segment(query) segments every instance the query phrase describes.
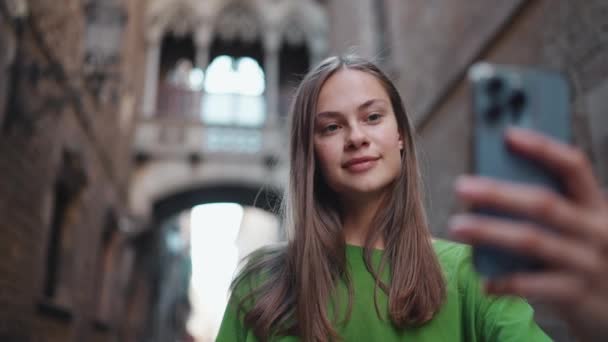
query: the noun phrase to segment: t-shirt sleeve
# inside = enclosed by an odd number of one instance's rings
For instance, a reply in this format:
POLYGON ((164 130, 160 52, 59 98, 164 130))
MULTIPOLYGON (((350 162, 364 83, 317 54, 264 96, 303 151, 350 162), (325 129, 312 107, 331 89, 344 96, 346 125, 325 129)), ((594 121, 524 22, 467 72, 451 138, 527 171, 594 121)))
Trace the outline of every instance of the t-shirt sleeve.
POLYGON ((230 299, 224 313, 223 319, 215 342, 251 342, 256 341, 255 337, 249 331, 244 324, 242 314, 238 309, 239 300, 237 296, 233 294, 230 299))
POLYGON ((216 340, 219 342, 256 342, 258 341, 252 329, 245 325, 244 318, 247 312, 253 308, 258 295, 256 292, 267 280, 268 274, 265 266, 260 267, 260 265, 270 261, 275 262, 282 260, 272 258, 280 258, 285 248, 284 244, 260 249, 250 255, 242 274, 238 276, 224 314, 216 340), (257 266, 249 269, 250 264, 257 264, 257 266), (262 257, 265 261, 260 263, 262 257))
POLYGON ((483 301, 485 301, 485 310, 479 312, 485 316, 484 323, 484 339, 490 341, 552 341, 537 324, 534 320, 534 312, 532 308, 526 301, 521 298, 515 297, 503 297, 490 299, 486 297, 483 301))
POLYGON ((474 310, 470 314, 476 322, 476 332, 480 341, 552 341, 537 324, 534 319, 534 311, 527 301, 522 298, 513 296, 493 296, 487 295, 483 292, 481 280, 477 273, 473 270, 471 251, 468 247, 463 250, 461 262, 461 277, 466 281, 466 296, 469 303, 469 310, 474 310))

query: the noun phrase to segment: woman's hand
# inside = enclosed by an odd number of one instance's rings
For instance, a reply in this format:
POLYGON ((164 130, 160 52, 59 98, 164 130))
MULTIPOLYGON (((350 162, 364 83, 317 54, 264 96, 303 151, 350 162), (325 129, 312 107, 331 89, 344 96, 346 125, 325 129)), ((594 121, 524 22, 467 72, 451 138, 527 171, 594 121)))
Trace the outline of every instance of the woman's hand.
POLYGON ((557 174, 565 185, 567 194, 563 196, 545 188, 502 182, 478 177, 464 176, 458 179, 455 187, 457 196, 467 204, 492 208, 528 218, 535 222, 551 227, 555 233, 540 229, 531 223, 515 222, 468 214, 455 216, 449 221, 450 233, 455 239, 472 244, 489 244, 543 260, 549 266, 542 272, 516 274, 488 281, 486 285, 487 292, 498 295, 514 294, 547 304, 566 320, 575 334, 583 340, 594 340, 608 341, 608 204, 593 173, 590 163, 581 151, 530 131, 512 128, 506 135, 507 142, 517 153, 540 162, 557 174))

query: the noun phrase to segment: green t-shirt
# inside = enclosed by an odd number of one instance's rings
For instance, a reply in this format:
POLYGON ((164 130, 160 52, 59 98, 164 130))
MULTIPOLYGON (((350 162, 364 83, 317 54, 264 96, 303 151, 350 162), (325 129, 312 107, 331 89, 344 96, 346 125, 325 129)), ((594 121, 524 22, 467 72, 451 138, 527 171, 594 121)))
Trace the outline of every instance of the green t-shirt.
MULTIPOLYGON (((550 341, 549 337, 537 326, 533 319, 533 311, 527 302, 520 298, 512 297, 493 297, 484 295, 481 290, 479 278, 472 269, 470 248, 464 245, 435 239, 434 246, 445 276, 447 295, 443 306, 433 319, 420 327, 401 329, 394 326, 388 318, 388 296, 378 288, 378 304, 383 317, 378 316, 374 302, 375 279, 365 266, 362 247, 346 245, 346 253, 354 294, 350 319, 346 323, 333 325, 337 332, 344 341, 468 341, 550 341)), ((230 300, 216 341, 234 341, 245 342, 258 341, 251 330, 243 325, 242 319, 237 318, 235 299, 230 300)), ((341 298, 338 302, 344 307, 336 309, 346 311, 348 292, 345 284, 339 284, 337 293, 341 298)), ((381 258, 383 250, 372 250, 372 262, 377 266, 381 258)), ((297 337, 282 336, 272 340, 281 342, 298 341, 297 337)))

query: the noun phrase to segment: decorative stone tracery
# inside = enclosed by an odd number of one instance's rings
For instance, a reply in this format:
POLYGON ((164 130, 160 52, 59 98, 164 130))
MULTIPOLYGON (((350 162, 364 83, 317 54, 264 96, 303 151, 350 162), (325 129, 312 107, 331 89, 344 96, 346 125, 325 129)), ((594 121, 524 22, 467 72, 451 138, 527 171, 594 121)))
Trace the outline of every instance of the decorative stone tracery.
POLYGON ((310 65, 319 61, 327 53, 328 39, 328 19, 324 9, 318 2, 311 0, 236 0, 229 1, 221 0, 198 1, 189 0, 152 0, 149 5, 146 16, 147 55, 146 82, 143 105, 144 115, 150 116, 155 113, 156 96, 160 58, 159 50, 163 35, 168 32, 178 35, 193 33, 197 51, 195 65, 204 70, 208 65, 211 45, 215 37, 223 41, 241 40, 247 43, 262 40, 264 51, 264 67, 267 77, 267 94, 268 124, 273 126, 278 109, 279 85, 279 55, 280 45, 283 40, 291 44, 306 42, 310 51, 310 65))
MULTIPOLYGON (((281 87, 282 73, 291 72, 292 67, 299 65, 298 74, 307 72, 301 68, 313 65, 326 56, 328 49, 328 17, 324 6, 313 0, 150 0, 146 13, 146 27, 145 31, 147 47, 146 76, 143 104, 144 115, 153 116, 156 111, 156 96, 160 70, 162 40, 166 34, 179 35, 191 34, 196 50, 194 63, 196 67, 206 70, 211 58, 219 52, 213 50, 218 40, 224 45, 234 44, 261 47, 262 53, 256 57, 264 70, 266 81, 266 101, 267 113, 265 125, 258 131, 263 137, 262 147, 258 154, 238 155, 238 160, 222 159, 213 155, 203 155, 204 167, 192 166, 180 153, 200 145, 181 144, 183 148, 167 158, 160 154, 152 156, 151 161, 140 168, 130 192, 131 207, 138 216, 145 217, 151 213, 153 202, 170 194, 207 184, 222 184, 245 185, 255 188, 264 187, 282 189, 288 173, 284 159, 284 145, 281 126, 279 102, 289 92, 281 87), (286 46, 294 47, 306 52, 291 54, 283 54, 286 46), (307 59, 306 63, 294 63, 295 57, 307 59), (272 169, 265 165, 266 160, 274 160, 272 169), (158 182, 157 178, 171 181, 158 182), (247 172, 243 172, 245 163, 247 172)), ((151 121, 142 125, 165 125, 161 122, 151 121)), ((154 145, 150 145, 147 153, 155 153, 154 145)), ((183 123, 190 128, 197 129, 190 123, 183 123)), ((194 132, 197 137, 204 128, 194 132)))
POLYGON ((258 39, 262 29, 256 15, 244 5, 239 3, 235 3, 225 9, 217 19, 215 27, 216 32, 220 40, 229 41, 240 39, 247 43, 251 43, 258 39))

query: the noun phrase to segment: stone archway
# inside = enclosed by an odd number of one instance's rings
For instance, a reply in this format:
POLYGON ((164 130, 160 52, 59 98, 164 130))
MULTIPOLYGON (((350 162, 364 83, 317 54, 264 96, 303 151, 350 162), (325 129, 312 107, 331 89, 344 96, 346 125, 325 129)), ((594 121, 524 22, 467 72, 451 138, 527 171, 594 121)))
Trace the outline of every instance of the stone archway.
MULTIPOLYGON (((244 202, 251 199, 251 193, 256 192, 260 189, 269 189, 278 195, 285 188, 288 172, 287 167, 281 164, 274 168, 268 168, 257 156, 243 156, 237 161, 225 161, 219 156, 212 158, 204 160, 197 165, 190 164, 185 160, 151 160, 140 166, 133 176, 129 196, 130 208, 136 217, 144 220, 154 218, 154 209, 158 207, 158 203, 171 203, 165 200, 177 196, 185 198, 196 198, 196 196, 185 194, 202 194, 195 189, 215 189, 220 185, 243 189, 237 193, 248 194, 242 196, 244 202)), ((242 202, 249 206, 254 203, 242 202)), ((168 205, 163 204, 163 208, 168 205)))
POLYGON ((189 209, 199 204, 222 202, 236 203, 245 206, 252 206, 275 214, 278 212, 280 204, 280 195, 277 189, 258 187, 247 185, 225 184, 215 184, 211 185, 195 187, 169 195, 156 201, 153 205, 153 212, 155 221, 161 221, 171 216, 176 213, 189 209))
MULTIPOLYGON (((275 213, 279 203, 278 191, 274 189, 262 189, 258 186, 230 184, 214 184, 181 190, 159 199, 153 205, 153 209, 157 230, 166 240, 170 235, 170 226, 177 223, 182 236, 186 236, 189 264, 191 268, 189 287, 189 331, 193 336, 207 340, 215 335, 221 318, 216 312, 227 304, 216 298, 227 298, 228 286, 241 259, 258 248, 284 240, 280 224, 268 212, 275 213), (232 211, 226 212, 226 207, 235 209, 239 203, 242 209, 236 212, 232 211), (254 210, 251 206, 259 208, 254 210)), ((171 308, 180 303, 179 288, 184 289, 175 280, 174 270, 184 258, 183 252, 180 258, 174 258, 171 263, 163 268, 164 277, 158 291, 161 299, 156 306, 157 318, 157 325, 166 324, 171 308)))

